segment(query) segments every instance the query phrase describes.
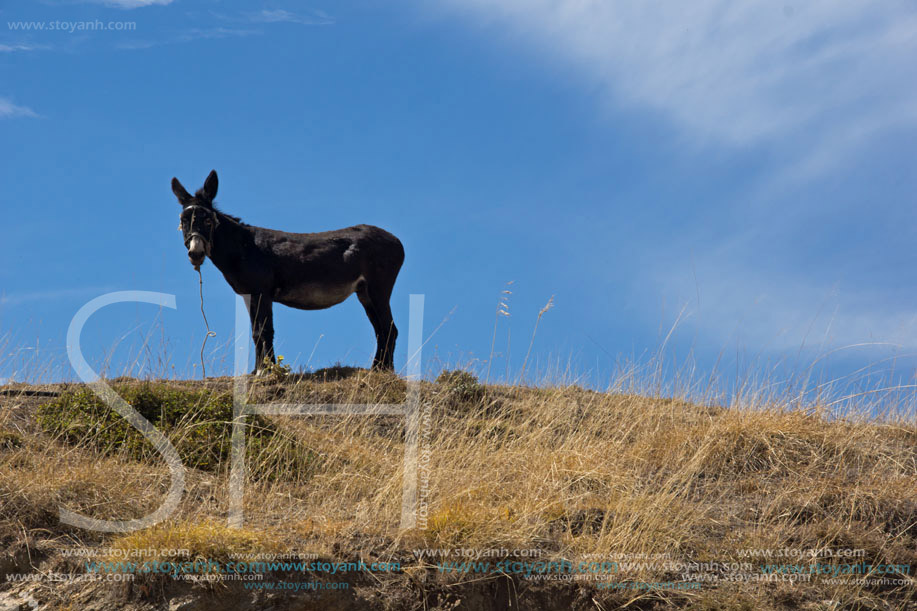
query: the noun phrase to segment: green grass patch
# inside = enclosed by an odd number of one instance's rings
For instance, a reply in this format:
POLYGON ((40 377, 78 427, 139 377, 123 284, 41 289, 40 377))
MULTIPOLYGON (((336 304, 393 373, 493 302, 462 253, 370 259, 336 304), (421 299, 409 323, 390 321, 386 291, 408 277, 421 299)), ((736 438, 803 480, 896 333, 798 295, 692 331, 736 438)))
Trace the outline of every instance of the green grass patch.
MULTIPOLYGON (((232 393, 200 389, 187 389, 159 383, 113 384, 114 391, 166 436, 175 447, 186 467, 212 471, 228 468, 233 414, 232 393)), ((150 442, 114 410, 110 408, 87 386, 63 393, 54 400, 38 407, 37 419, 42 430, 71 444, 91 447, 106 455, 121 453, 142 461, 162 461, 150 442)), ((272 421, 260 416, 248 416, 246 422, 247 462, 250 474, 254 477, 297 479, 309 478, 317 466, 318 456, 290 435, 282 433, 272 421)))

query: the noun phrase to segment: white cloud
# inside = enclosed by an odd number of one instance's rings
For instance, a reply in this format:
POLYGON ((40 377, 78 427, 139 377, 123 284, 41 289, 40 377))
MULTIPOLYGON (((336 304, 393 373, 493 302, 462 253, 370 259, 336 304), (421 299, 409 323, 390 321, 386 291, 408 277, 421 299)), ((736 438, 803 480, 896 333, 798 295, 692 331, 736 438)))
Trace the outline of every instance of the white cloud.
POLYGON ((8 98, 0 97, 0 118, 31 117, 33 118, 39 116, 34 111, 27 107, 15 105, 8 98))
POLYGON ((228 15, 211 11, 212 15, 223 22, 227 22, 231 27, 221 26, 189 29, 162 39, 136 40, 119 43, 118 47, 124 49, 144 49, 165 44, 183 43, 206 39, 217 39, 261 35, 265 33, 260 24, 266 24, 262 27, 270 27, 270 24, 285 23, 293 23, 307 25, 326 25, 334 23, 334 19, 323 12, 316 10, 310 15, 300 15, 281 9, 265 10, 255 13, 247 13, 228 15), (243 27, 234 27, 239 24, 243 27))
POLYGON ((126 9, 132 9, 155 5, 169 5, 174 0, 91 0, 96 3, 103 3, 108 5, 126 9))
POLYGON ((162 39, 137 40, 119 43, 118 48, 129 50, 138 50, 152 48, 160 45, 191 42, 210 39, 220 39, 232 37, 240 37, 263 34, 260 30, 218 27, 213 28, 193 28, 162 39))
POLYGON ((6 44, 0 44, 0 53, 8 52, 29 51, 38 49, 44 47, 38 47, 29 45, 21 44, 14 44, 10 45, 6 44))
POLYGON ((690 2, 583 0, 445 0, 451 9, 503 37, 507 31, 565 67, 574 67, 578 75, 603 88, 614 105, 653 109, 670 118, 696 141, 745 146, 791 139, 804 155, 829 156, 826 146, 857 141, 879 130, 917 124, 917 65, 917 16, 910 3, 894 0, 878 3, 813 0, 803 3, 748 0, 734 4, 717 0, 694 0, 690 2))
POLYGON ((250 21, 265 23, 294 23, 306 25, 326 25, 334 23, 334 19, 322 11, 316 10, 310 15, 299 15, 283 9, 279 9, 269 10, 265 9, 257 13, 249 14, 250 21))

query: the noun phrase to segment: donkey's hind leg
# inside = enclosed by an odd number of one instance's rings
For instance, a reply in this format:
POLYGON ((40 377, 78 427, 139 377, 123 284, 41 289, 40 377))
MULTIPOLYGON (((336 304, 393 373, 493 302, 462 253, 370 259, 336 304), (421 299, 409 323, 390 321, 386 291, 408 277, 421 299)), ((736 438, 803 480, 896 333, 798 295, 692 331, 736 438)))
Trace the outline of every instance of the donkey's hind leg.
POLYGON ((389 302, 386 298, 377 308, 382 334, 381 355, 380 357, 382 370, 394 371, 394 349, 398 334, 391 311, 389 302))
POLYGON ((357 295, 374 329, 377 345, 372 365, 373 369, 394 370, 393 359, 394 347, 397 336, 397 330, 394 324, 388 300, 384 295, 377 291, 372 291, 364 281, 357 289, 357 295))

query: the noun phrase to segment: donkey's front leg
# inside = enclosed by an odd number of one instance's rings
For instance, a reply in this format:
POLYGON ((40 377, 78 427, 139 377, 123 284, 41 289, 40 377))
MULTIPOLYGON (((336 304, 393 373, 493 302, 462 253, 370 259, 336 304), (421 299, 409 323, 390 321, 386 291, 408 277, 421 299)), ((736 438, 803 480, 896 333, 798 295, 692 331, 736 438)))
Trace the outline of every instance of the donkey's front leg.
POLYGON ((272 301, 266 294, 256 294, 250 296, 249 309, 252 331, 252 338, 256 349, 255 374, 265 368, 265 358, 271 363, 275 362, 273 345, 274 333, 272 311, 272 301))

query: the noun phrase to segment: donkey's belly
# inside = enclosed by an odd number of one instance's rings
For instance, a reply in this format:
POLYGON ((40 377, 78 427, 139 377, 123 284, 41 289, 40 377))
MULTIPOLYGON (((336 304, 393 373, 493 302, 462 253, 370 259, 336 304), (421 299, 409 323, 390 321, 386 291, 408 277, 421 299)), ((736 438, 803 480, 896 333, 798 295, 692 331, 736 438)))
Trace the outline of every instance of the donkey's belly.
POLYGON ((294 287, 277 289, 274 296, 274 301, 290 307, 301 309, 324 309, 342 302, 348 298, 356 289, 362 279, 362 277, 353 282, 329 285, 325 284, 313 284, 307 283, 294 287))

